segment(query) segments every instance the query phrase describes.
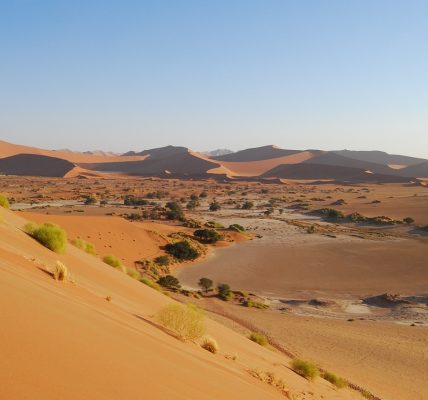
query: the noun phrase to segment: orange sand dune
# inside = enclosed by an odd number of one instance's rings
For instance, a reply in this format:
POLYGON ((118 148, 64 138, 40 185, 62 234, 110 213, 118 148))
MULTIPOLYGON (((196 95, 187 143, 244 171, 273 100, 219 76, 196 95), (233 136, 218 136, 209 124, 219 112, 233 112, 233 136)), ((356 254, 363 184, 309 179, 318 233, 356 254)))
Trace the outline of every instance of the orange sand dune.
POLYGON ((3 141, 0 140, 0 158, 2 158, 19 154, 36 154, 60 158, 75 163, 92 163, 115 162, 119 162, 142 160, 147 157, 142 156, 132 156, 128 157, 122 156, 98 155, 88 154, 77 152, 61 151, 40 149, 38 148, 14 144, 3 141))
POLYGON ((21 215, 27 219, 38 223, 49 222, 56 223, 65 229, 70 239, 81 238, 95 245, 97 252, 100 256, 110 255, 111 254, 121 258, 126 265, 130 266, 134 265, 134 262, 143 258, 151 259, 164 253, 159 247, 168 243, 166 236, 171 233, 179 231, 185 231, 186 228, 170 226, 158 223, 144 222, 130 222, 120 217, 108 216, 95 216, 51 215, 22 212, 21 215))
POLYGON ((156 400, 172 399, 177 400, 239 399, 254 400, 285 399, 276 389, 250 376, 246 370, 256 368, 273 372, 284 380, 299 400, 308 398, 305 393, 312 392, 311 399, 360 399, 360 395, 347 389, 337 390, 321 379, 309 382, 288 370, 286 357, 263 348, 217 323, 208 320, 208 331, 219 343, 221 353, 214 355, 191 343, 183 343, 155 326, 151 316, 172 300, 76 248, 70 245, 64 255, 58 255, 43 247, 20 230, 26 221, 13 213, 1 209, 0 214, 4 221, 0 226, 0 255, 2 262, 0 270, 0 292, 2 328, 0 334, 2 361, 0 368, 1 382, 0 399, 64 400, 87 399, 96 400, 149 398, 156 400), (73 276, 74 283, 55 282, 46 272, 42 272, 58 259, 66 264, 73 276), (224 355, 238 353, 237 361, 226 359, 224 355), (105 300, 105 296, 111 296, 111 302, 105 300))
POLYGON ((314 154, 309 151, 304 151, 295 154, 269 159, 256 161, 236 162, 213 160, 216 162, 221 164, 221 167, 212 169, 207 172, 212 173, 223 173, 223 171, 229 171, 229 174, 233 176, 258 176, 282 164, 297 164, 303 162, 312 158, 314 154))

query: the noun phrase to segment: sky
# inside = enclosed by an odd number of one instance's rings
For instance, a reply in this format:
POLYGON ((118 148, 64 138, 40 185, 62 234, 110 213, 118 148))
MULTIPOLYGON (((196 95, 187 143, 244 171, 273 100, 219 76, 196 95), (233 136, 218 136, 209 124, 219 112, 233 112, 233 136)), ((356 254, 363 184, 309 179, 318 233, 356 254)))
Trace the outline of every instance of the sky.
POLYGON ((125 151, 146 149, 170 144, 186 146, 196 150, 227 148, 234 150, 270 144, 292 149, 326 149, 379 150, 428 158, 428 0, 102 0, 0 0, 0 139, 16 143, 56 149, 125 151))

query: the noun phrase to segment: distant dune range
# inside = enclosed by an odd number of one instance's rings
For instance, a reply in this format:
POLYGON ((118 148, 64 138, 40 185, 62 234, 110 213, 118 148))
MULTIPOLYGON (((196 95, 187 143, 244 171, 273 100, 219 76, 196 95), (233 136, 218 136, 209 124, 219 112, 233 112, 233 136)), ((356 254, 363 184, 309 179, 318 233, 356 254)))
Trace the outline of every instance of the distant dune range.
POLYGON ((340 183, 361 183, 365 182, 392 183, 416 182, 418 178, 428 178, 428 160, 399 155, 393 155, 378 151, 350 151, 294 150, 282 149, 272 145, 248 149, 219 156, 210 157, 208 153, 195 152, 185 147, 169 146, 137 152, 133 150, 120 156, 99 151, 79 153, 67 150, 55 151, 22 146, 0 141, 0 173, 11 175, 66 177, 77 177, 108 176, 108 174, 121 174, 136 176, 152 176, 168 178, 199 179, 213 178, 228 179, 276 180, 280 179, 299 180, 319 180, 336 181, 340 183))

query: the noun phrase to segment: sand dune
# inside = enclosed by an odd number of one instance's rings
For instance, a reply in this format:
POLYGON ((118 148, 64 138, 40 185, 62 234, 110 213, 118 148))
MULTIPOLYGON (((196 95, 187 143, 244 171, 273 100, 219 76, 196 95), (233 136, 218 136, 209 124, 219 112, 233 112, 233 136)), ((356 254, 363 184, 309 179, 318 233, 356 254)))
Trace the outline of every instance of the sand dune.
POLYGON ((212 157, 213 160, 221 161, 236 162, 241 162, 258 161, 287 156, 301 152, 300 150, 290 150, 282 149, 272 145, 268 145, 270 146, 265 146, 243 150, 233 153, 215 157, 212 157))
POLYGON ((16 155, 0 159, 0 173, 9 175, 32 176, 59 177, 63 177, 73 169, 75 165, 68 161, 56 157, 34 154, 18 154, 16 155))
POLYGON ((323 380, 308 382, 283 366, 288 360, 280 354, 265 349, 213 321, 208 321, 208 332, 217 339, 221 347, 220 354, 214 355, 191 343, 183 343, 152 324, 152 315, 171 300, 72 246, 62 255, 57 255, 43 247, 20 230, 26 221, 20 217, 2 209, 0 213, 5 221, 0 226, 0 254, 2 261, 0 272, 0 300, 6 306, 1 309, 2 325, 0 336, 2 357, 0 398, 5 399, 115 399, 149 398, 154 399, 233 399, 240 398, 252 400, 285 398, 276 389, 250 376, 246 370, 252 368, 273 371, 284 379, 296 395, 295 399, 307 399, 305 393, 312 392, 311 399, 358 399, 361 395, 346 389, 339 391, 323 380), (57 259, 66 264, 73 275, 74 283, 55 282, 44 270, 53 264, 57 259), (228 360, 223 355, 236 353, 240 356, 236 361, 228 360), (105 296, 111 296, 111 302, 105 300, 105 296))
POLYGON ((100 163, 104 162, 123 161, 143 159, 143 157, 126 157, 107 155, 91 154, 61 150, 61 151, 40 149, 38 148, 14 144, 3 141, 0 140, 0 157, 7 157, 19 154, 35 154, 60 158, 75 163, 85 163, 96 162, 100 163))

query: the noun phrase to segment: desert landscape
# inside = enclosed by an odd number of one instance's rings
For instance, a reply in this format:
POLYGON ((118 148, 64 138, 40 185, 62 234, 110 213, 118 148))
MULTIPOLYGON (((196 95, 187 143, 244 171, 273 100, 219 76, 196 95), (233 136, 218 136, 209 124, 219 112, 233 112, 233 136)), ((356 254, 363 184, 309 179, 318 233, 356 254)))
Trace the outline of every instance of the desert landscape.
POLYGON ((2 1, 0 12, 1 73, 0 82, 0 400, 428 400, 428 45, 428 2, 416 0, 341 1, 253 0, 65 1, 2 1))
MULTIPOLYGON (((2 300, 14 303, 13 309, 3 310, 5 351, 16 361, 1 372, 6 377, 20 375, 23 383, 2 388, 4 398, 19 398, 53 389, 59 398, 75 398, 84 393, 94 399, 125 392, 113 388, 126 386, 128 396, 136 395, 143 379, 145 391, 155 398, 164 398, 174 393, 174 398, 232 398, 239 390, 248 398, 316 398, 423 399, 426 392, 425 374, 428 356, 428 176, 385 175, 386 164, 350 159, 349 164, 364 163, 383 174, 329 175, 331 165, 319 176, 320 168, 306 170, 304 179, 267 177, 265 170, 285 170, 292 165, 304 165, 316 152, 287 151, 271 145, 213 158, 186 149, 170 147, 123 155, 64 153, 2 143, 0 164, 9 166, 2 171, 2 300), (174 327, 160 321, 158 315, 169 304, 191 304, 206 314, 206 329, 215 344, 211 354, 204 350, 204 337, 183 339, 174 327), (83 385, 69 392, 54 375, 28 374, 29 369, 44 371, 60 352, 69 379, 79 379, 83 385), (47 224, 66 233, 64 249, 50 250, 37 243, 36 231, 47 224), (314 368, 321 377, 313 379, 294 364, 295 360, 305 360, 305 368, 314 368), (66 283, 54 277, 58 262, 67 268, 66 283), (97 374, 109 375, 109 384, 101 389, 97 384, 97 374), (81 360, 89 353, 93 354, 82 379, 81 360), (65 162, 74 164, 65 174, 59 172, 65 162), (173 379, 166 387, 160 376, 167 374, 173 379), (26 357, 25 370, 21 368, 20 357, 26 357), (31 341, 21 336, 31 330, 31 341), (210 173, 211 163, 219 166, 210 173), (13 323, 18 313, 21 323, 13 323)), ((380 154, 374 159, 396 164, 415 160, 380 154)), ((332 155, 332 162, 342 157, 332 155)))

